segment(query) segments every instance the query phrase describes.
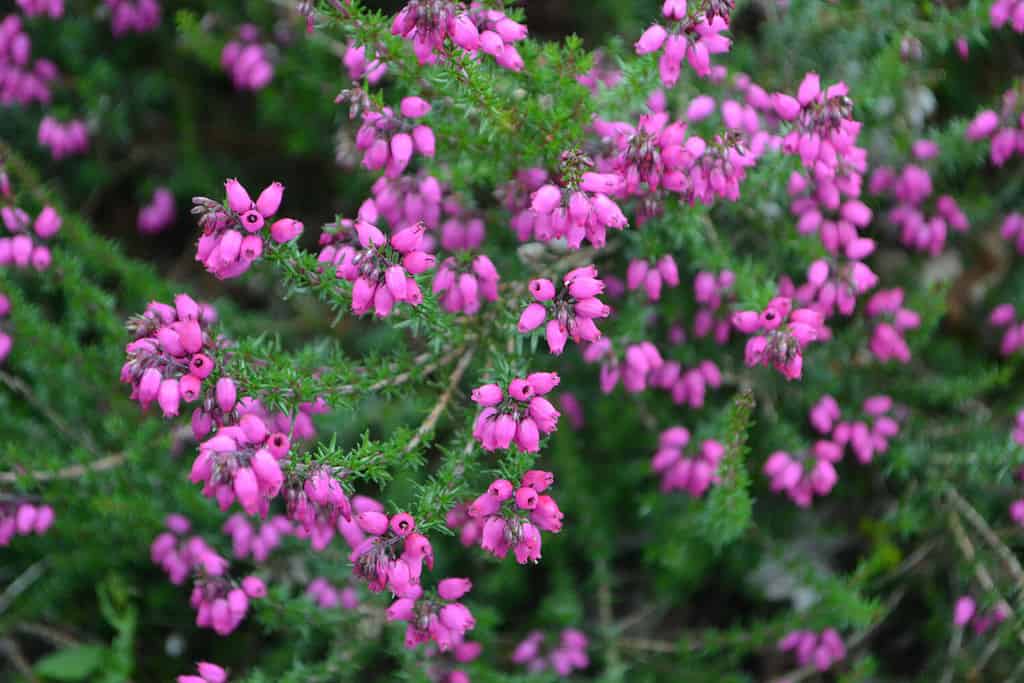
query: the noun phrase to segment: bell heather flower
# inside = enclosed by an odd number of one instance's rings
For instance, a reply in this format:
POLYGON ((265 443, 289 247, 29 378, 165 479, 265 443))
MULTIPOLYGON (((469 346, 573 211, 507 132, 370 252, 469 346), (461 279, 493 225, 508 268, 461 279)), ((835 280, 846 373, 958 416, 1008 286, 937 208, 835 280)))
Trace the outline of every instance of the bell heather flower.
POLYGON ((800 667, 812 666, 819 671, 823 672, 828 670, 836 663, 843 660, 846 656, 846 648, 841 638, 836 630, 829 628, 819 634, 812 631, 800 630, 791 632, 778 642, 778 649, 783 652, 793 652, 800 667))
POLYGON ((226 670, 218 665, 208 662, 198 662, 197 665, 198 676, 194 675, 181 675, 176 678, 176 683, 226 683, 228 679, 228 675, 226 670))
POLYGON ((353 283, 351 308, 358 316, 373 310, 378 317, 387 317, 392 311, 396 302, 403 302, 416 306, 422 302, 422 293, 414 276, 433 267, 435 258, 421 249, 426 226, 421 222, 404 228, 393 233, 389 240, 375 225, 361 218, 334 235, 341 246, 325 248, 320 257, 321 261, 329 260, 337 265, 336 272, 337 276, 353 283))
POLYGON ((609 316, 612 310, 597 297, 605 290, 605 283, 597 277, 597 269, 592 265, 570 270, 562 280, 562 286, 556 289, 555 284, 546 278, 532 280, 528 286, 534 300, 521 314, 518 324, 519 333, 529 333, 545 324, 545 334, 549 350, 553 355, 560 355, 563 351, 567 340, 595 342, 602 336, 594 321, 609 316))
POLYGON ((693 454, 684 456, 684 452, 690 442, 690 432, 684 427, 676 426, 662 432, 659 438, 659 447, 651 462, 652 469, 661 476, 661 488, 662 492, 684 491, 694 498, 700 498, 713 483, 718 483, 717 468, 725 452, 724 446, 720 442, 713 440, 704 440, 693 454))
POLYGON ((221 377, 214 386, 212 380, 207 381, 214 368, 214 359, 224 342, 212 336, 208 328, 215 318, 212 308, 197 303, 185 294, 178 294, 173 306, 154 301, 148 305, 145 312, 128 320, 127 327, 136 339, 126 345, 127 360, 121 370, 120 381, 132 385, 131 399, 138 401, 144 410, 155 400, 166 417, 178 416, 181 402, 200 402, 193 419, 194 430, 198 439, 210 431, 210 419, 229 420, 235 405, 234 383, 229 378, 221 377))
POLYGON ((163 570, 172 584, 181 585, 195 570, 209 576, 221 576, 227 571, 228 561, 211 548, 200 536, 185 537, 191 527, 189 520, 180 514, 171 514, 166 517, 165 522, 168 530, 157 535, 150 547, 151 561, 163 570))
POLYGON ((485 384, 473 390, 470 398, 483 408, 474 422, 473 437, 488 451, 508 449, 513 443, 521 450, 528 453, 538 453, 540 436, 556 431, 560 412, 544 397, 561 381, 556 373, 536 372, 522 378, 514 378, 505 390, 497 384, 485 384))
POLYGON ((470 315, 475 315, 480 309, 482 300, 494 302, 498 299, 498 285, 500 277, 492 261, 486 255, 481 254, 471 258, 464 252, 458 257, 448 257, 440 266, 433 282, 433 292, 440 295, 439 299, 443 309, 451 313, 461 312, 470 315))
MULTIPOLYGON (((372 184, 373 200, 373 208, 386 220, 393 230, 400 230, 422 221, 428 228, 435 229, 441 225, 442 211, 445 205, 445 197, 444 190, 439 180, 433 176, 421 172, 415 176, 403 175, 393 178, 383 175, 372 184)), ((376 223, 376 217, 366 217, 367 222, 376 223)), ((479 247, 478 243, 468 245, 462 248, 479 247)), ((366 211, 372 211, 369 206, 366 211)), ((482 241, 482 230, 480 236, 482 241)))
POLYGON ((240 513, 235 513, 222 525, 222 531, 231 537, 233 553, 236 559, 245 559, 251 556, 254 563, 262 563, 266 561, 272 551, 279 546, 285 536, 291 535, 293 531, 291 522, 284 516, 276 515, 262 522, 255 529, 253 523, 245 516, 240 513))
MULTIPOLYGON (((13 339, 10 334, 0 327, 0 364, 5 361, 11 350, 13 343, 13 339)), ((0 291, 0 322, 9 315, 11 306, 9 298, 0 291)))
POLYGON ((545 653, 541 653, 541 647, 544 643, 545 635, 540 631, 531 631, 524 640, 519 643, 514 650, 511 658, 514 663, 525 666, 528 672, 532 674, 551 669, 561 677, 567 677, 577 670, 589 668, 589 658, 587 654, 588 640, 584 633, 576 629, 568 628, 561 632, 558 645, 545 653))
POLYGON ((497 189, 495 193, 502 204, 512 215, 510 225, 521 243, 532 239, 543 240, 550 239, 550 220, 543 218, 533 210, 532 203, 534 194, 549 181, 549 173, 544 168, 528 168, 517 171, 514 179, 497 189), (539 228, 535 235, 535 225, 539 228))
POLYGON ((269 501, 280 493, 285 483, 285 477, 279 462, 288 455, 290 444, 287 436, 281 433, 271 433, 261 418, 253 414, 243 414, 236 425, 223 426, 211 437, 201 442, 189 478, 194 483, 203 483, 203 494, 216 500, 221 510, 225 512, 236 499, 247 514, 265 517, 269 508, 269 501))
POLYGON ((524 474, 518 488, 514 488, 510 481, 502 479, 493 481, 485 493, 475 499, 466 510, 468 519, 474 520, 480 529, 479 540, 481 548, 499 558, 504 558, 511 549, 519 564, 536 563, 541 559, 542 531, 557 533, 561 531, 563 515, 553 498, 545 493, 554 483, 554 474, 539 470, 530 470, 524 474))
POLYGON ((127 33, 132 32, 140 34, 149 32, 154 30, 159 26, 161 17, 161 6, 157 0, 104 0, 110 12, 111 30, 114 37, 120 37, 127 33))
POLYGON ((745 361, 750 368, 756 365, 772 365, 789 380, 801 379, 803 363, 803 351, 808 344, 817 340, 823 321, 820 313, 806 308, 792 310, 792 299, 777 296, 762 312, 746 311, 734 313, 732 323, 741 333, 750 334, 760 331, 764 333, 752 337, 746 342, 745 361))
POLYGON ((448 652, 462 643, 466 633, 475 627, 475 620, 469 609, 458 600, 468 592, 471 586, 469 580, 459 579, 446 579, 440 582, 437 598, 418 596, 410 597, 400 597, 387 609, 387 621, 407 621, 405 646, 410 649, 414 649, 420 644, 433 641, 441 652, 448 652))
POLYGON ((844 449, 849 444, 860 463, 870 463, 875 455, 885 453, 888 449, 890 439, 898 434, 900 429, 899 422, 892 416, 894 405, 892 398, 886 395, 871 396, 864 401, 862 408, 863 419, 854 420, 841 420, 842 415, 840 406, 832 396, 826 394, 810 410, 810 421, 814 429, 844 449))
POLYGON ((416 122, 431 112, 431 105, 424 99, 412 96, 403 98, 398 114, 390 107, 378 108, 361 88, 342 90, 335 99, 336 104, 345 101, 350 103, 349 117, 353 119, 360 116, 362 123, 355 137, 355 147, 363 153, 362 165, 368 170, 375 171, 383 169, 387 178, 397 178, 406 170, 415 151, 426 157, 433 157, 435 153, 435 136, 430 126, 416 122))
POLYGON ((777 451, 771 454, 764 464, 763 472, 771 481, 771 490, 778 492, 785 492, 796 505, 803 508, 809 507, 814 496, 825 496, 833 489, 839 477, 834 465, 843 457, 842 447, 831 441, 819 440, 808 450, 795 455, 782 451, 777 451))
POLYGON ((340 520, 353 521, 352 504, 341 485, 340 480, 344 478, 346 472, 320 465, 304 466, 294 465, 283 485, 283 492, 288 518, 296 523, 295 535, 300 538, 309 537, 314 551, 324 550, 332 538, 340 520))
POLYGON ((868 302, 865 313, 872 318, 880 318, 873 331, 868 347, 878 360, 884 363, 895 359, 904 364, 910 361, 911 351, 903 336, 906 331, 919 327, 921 322, 920 315, 913 310, 903 307, 904 291, 900 288, 877 291, 868 302))
POLYGON ((995 327, 1006 328, 1000 343, 1000 355, 1008 356, 1024 348, 1024 321, 1017 321, 1015 306, 1009 303, 1003 303, 996 306, 990 313, 988 323, 995 327))
POLYGON ((261 42, 259 28, 252 24, 244 24, 239 27, 237 38, 226 43, 221 53, 221 66, 229 74, 236 90, 245 90, 258 91, 267 86, 273 78, 274 68, 271 56, 271 46, 261 42))
POLYGON ((41 272, 47 270, 52 262, 51 251, 44 241, 53 237, 59 230, 62 224, 62 219, 55 209, 46 205, 31 223, 29 215, 18 207, 11 205, 0 207, 0 221, 12 235, 8 237, 0 237, 0 266, 12 265, 17 268, 31 268, 41 272))
MULTIPOLYGON (((992 110, 985 110, 976 115, 966 130, 966 138, 970 141, 990 140, 990 160, 997 168, 1005 165, 1014 154, 1024 154, 1024 102, 1016 90, 1010 89, 1003 96, 1002 106, 999 112, 992 110)), ((1019 1, 1017 14, 1022 16, 1021 22, 1024 27, 1024 3, 1019 1)), ((1005 3, 997 2, 992 8, 1005 3)))
POLYGON ((606 243, 606 233, 608 228, 621 230, 627 226, 627 219, 611 196, 620 190, 621 178, 613 173, 596 173, 589 170, 594 167, 594 162, 577 150, 567 150, 561 156, 560 184, 548 183, 541 186, 531 195, 531 208, 535 215, 532 226, 534 237, 543 241, 564 238, 571 249, 581 248, 584 237, 597 248, 603 247, 606 243))
POLYGON ((724 270, 716 274, 706 271, 699 271, 694 279, 693 289, 698 308, 693 320, 693 331, 696 337, 703 338, 711 335, 718 344, 725 344, 729 340, 731 328, 730 305, 735 296, 731 291, 736 276, 730 270, 724 270))
POLYGON ((70 156, 83 154, 89 149, 89 133, 86 123, 79 119, 74 119, 65 123, 57 120, 51 116, 46 116, 41 120, 37 134, 38 143, 49 150, 52 158, 58 161, 70 156))
POLYGON ((27 17, 45 16, 51 19, 60 19, 64 14, 65 7, 64 0, 17 0, 17 5, 27 17))
POLYGON ((149 203, 139 209, 137 224, 139 231, 145 234, 154 234, 162 231, 173 223, 175 218, 175 204, 174 195, 168 187, 160 187, 155 190, 149 203))
POLYGON ((263 190, 254 202, 242 184, 235 179, 225 181, 227 200, 224 204, 205 197, 194 197, 192 213, 198 216, 198 222, 203 231, 197 245, 196 260, 203 263, 208 272, 220 279, 237 277, 247 271, 262 254, 266 238, 278 243, 293 241, 302 233, 303 223, 290 218, 281 218, 268 225, 268 221, 278 212, 285 187, 279 182, 274 182, 263 190))
POLYGON ((331 609, 340 608, 349 610, 357 608, 360 602, 357 590, 350 585, 340 589, 332 585, 323 577, 317 577, 310 582, 305 592, 321 609, 331 609))
POLYGON ((927 170, 915 164, 907 164, 898 175, 886 167, 879 167, 871 176, 870 191, 875 194, 890 193, 898 203, 885 216, 893 224, 901 229, 900 241, 908 248, 926 252, 934 256, 943 250, 949 229, 964 232, 969 229, 969 221, 952 196, 940 195, 934 202, 934 212, 930 215, 926 201, 930 198, 933 188, 931 177, 927 170))
POLYGON ((354 41, 350 40, 347 45, 346 50, 342 58, 343 63, 346 68, 351 79, 358 84, 365 78, 370 85, 375 85, 388 73, 388 64, 377 56, 367 58, 367 45, 357 45, 354 41))
POLYGON ((407 513, 400 513, 388 517, 379 506, 354 508, 353 521, 365 537, 352 549, 348 559, 353 563, 353 576, 366 582, 370 592, 380 592, 387 589, 396 597, 415 601, 424 594, 420 584, 423 565, 433 570, 434 558, 432 547, 428 539, 416 531, 415 519, 407 513))
POLYGON ((1016 249, 1018 253, 1024 255, 1024 214, 1016 212, 1011 212, 1005 216, 1001 224, 1000 231, 1001 236, 1006 240, 1015 244, 1016 249))
POLYGON ((483 8, 475 2, 467 9, 464 3, 452 0, 410 0, 394 18, 392 26, 392 34, 401 36, 410 41, 414 52, 420 64, 434 64, 444 50, 445 38, 450 38, 452 44, 473 56, 481 51, 494 57, 500 66, 515 71, 523 69, 523 60, 512 43, 525 39, 528 30, 525 26, 512 20, 499 10, 483 8))
POLYGON ((963 628, 970 624, 976 634, 982 634, 1005 621, 1011 614, 1009 607, 1005 602, 998 603, 990 610, 983 612, 978 608, 978 604, 971 595, 962 595, 954 604, 952 619, 954 627, 963 628))
POLYGON ((663 286, 673 288, 681 284, 677 265, 671 254, 666 254, 652 264, 648 260, 634 259, 630 262, 627 271, 627 288, 633 292, 643 286, 648 300, 654 302, 660 300, 663 286))
POLYGON ((237 628, 248 612, 250 599, 260 599, 266 595, 266 587, 262 580, 254 576, 246 576, 240 584, 223 575, 213 576, 206 575, 201 570, 195 581, 189 603, 197 610, 196 625, 213 629, 219 636, 227 636, 237 628))
MULTIPOLYGON (((0 21, 0 106, 26 106, 36 102, 46 105, 52 100, 51 85, 57 78, 58 72, 54 63, 46 59, 32 60, 30 36, 23 30, 21 17, 16 14, 9 14, 0 21)), ((60 155, 52 149, 54 158, 64 157, 67 145, 63 143, 59 145, 60 155)), ((49 120, 47 127, 51 128, 56 122, 52 117, 46 116, 43 121, 49 120)), ((48 3, 47 0, 36 0, 36 8, 48 3)), ((48 4, 52 7, 62 0, 49 0, 48 4)), ((41 144, 48 144, 41 140, 41 144)))
POLYGON ((52 525, 55 519, 55 513, 51 506, 4 496, 0 501, 0 547, 8 546, 15 535, 44 534, 52 525))
POLYGON ((733 6, 732 0, 706 0, 697 4, 691 14, 686 3, 675 0, 665 0, 662 9, 668 28, 656 23, 646 30, 635 44, 636 54, 643 55, 663 50, 659 63, 659 74, 666 87, 673 87, 679 79, 684 58, 699 77, 705 78, 711 75, 711 55, 727 52, 732 42, 720 34, 729 28, 729 13, 733 6))
POLYGON ((990 24, 995 28, 1001 28, 1009 22, 1012 29, 1017 33, 1024 33, 1024 0, 995 0, 989 10, 990 24))

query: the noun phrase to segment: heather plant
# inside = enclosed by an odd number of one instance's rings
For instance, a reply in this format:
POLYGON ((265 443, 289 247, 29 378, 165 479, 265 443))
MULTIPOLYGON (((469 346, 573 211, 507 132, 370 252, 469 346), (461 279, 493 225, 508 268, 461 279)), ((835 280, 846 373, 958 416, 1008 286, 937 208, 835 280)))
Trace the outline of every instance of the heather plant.
POLYGON ((209 683, 347 681, 785 681, 1024 680, 1024 392, 1020 390, 1024 299, 1024 82, 1024 1, 613 0, 541 2, 474 0, 209 2, 17 0, 0 17, 0 669, 4 680, 209 683))

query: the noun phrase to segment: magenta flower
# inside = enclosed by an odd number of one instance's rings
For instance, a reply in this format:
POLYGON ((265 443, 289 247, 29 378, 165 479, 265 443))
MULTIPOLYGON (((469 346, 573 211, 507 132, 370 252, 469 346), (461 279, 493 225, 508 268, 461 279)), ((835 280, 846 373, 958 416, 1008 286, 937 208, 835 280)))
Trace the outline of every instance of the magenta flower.
POLYGON ((85 153, 89 147, 89 133, 85 122, 78 119, 63 123, 50 116, 46 116, 41 120, 38 130, 37 137, 39 144, 49 149, 53 160, 61 160, 67 157, 79 155, 85 153))
POLYGON ((920 315, 913 310, 903 307, 904 292, 901 288, 877 291, 868 302, 866 312, 869 317, 879 319, 872 333, 869 348, 879 361, 884 362, 895 360, 905 364, 910 361, 911 351, 904 337, 905 332, 920 326, 920 315))
POLYGON ((561 531, 564 516, 551 496, 543 494, 555 483, 553 473, 539 470, 530 470, 524 474, 519 487, 515 489, 511 482, 501 479, 493 481, 485 493, 474 500, 466 509, 465 515, 455 521, 462 524, 472 524, 481 531, 469 540, 480 543, 481 548, 502 559, 512 550, 518 563, 537 562, 541 559, 541 531, 556 533, 561 531))
POLYGON ((724 446, 720 442, 712 440, 704 440, 692 455, 684 455, 684 451, 690 443, 690 431, 683 427, 673 427, 661 433, 659 440, 659 447, 651 462, 652 469, 661 476, 661 488, 662 492, 684 491, 694 498, 700 498, 711 485, 718 482, 717 468, 725 452, 724 446))
POLYGON ((760 331, 764 333, 750 338, 746 344, 745 361, 748 366, 763 365, 772 365, 788 380, 801 379, 803 363, 803 351, 807 345, 817 340, 823 323, 821 314, 811 309, 797 309, 791 311, 792 303, 790 298, 778 297, 771 301, 763 312, 745 311, 734 313, 732 323, 741 333, 750 334, 760 331))
POLYGON ((237 39, 227 42, 221 53, 221 66, 229 75, 235 88, 239 90, 258 91, 268 86, 274 75, 274 68, 271 58, 271 52, 267 45, 260 41, 259 29, 251 24, 244 24, 239 27, 237 39))
POLYGON ((725 53, 730 49, 731 41, 720 33, 729 29, 729 12, 732 2, 710 4, 708 11, 690 14, 681 0, 666 0, 662 9, 668 28, 655 24, 648 28, 634 45, 637 55, 649 54, 663 50, 659 62, 659 74, 666 87, 673 87, 679 79, 682 63, 685 59, 700 78, 707 78, 712 74, 711 55, 725 53))
POLYGON ((23 536, 33 534, 41 535, 47 532, 55 520, 55 512, 51 506, 17 499, 16 497, 8 497, 0 502, 0 547, 8 546, 15 535, 23 536))
POLYGON ((499 66, 518 72, 525 65, 513 43, 524 40, 528 32, 525 26, 514 21, 497 9, 486 9, 473 3, 467 11, 463 3, 452 0, 411 0, 395 17, 392 26, 392 33, 403 37, 412 42, 413 50, 420 64, 433 64, 438 60, 443 49, 446 38, 450 38, 455 46, 475 56, 481 51, 494 57, 499 66))
POLYGON ((111 30, 115 38, 120 37, 127 33, 146 33, 154 30, 159 26, 161 18, 161 6, 157 0, 104 0, 110 12, 111 30))
POLYGON ((154 234, 162 231, 172 224, 175 218, 175 202, 174 195, 168 187, 160 187, 155 190, 149 203, 139 209, 137 225, 140 232, 147 234, 154 234))
POLYGON ((461 312, 471 316, 480 311, 482 300, 493 302, 498 299, 498 286, 500 277, 493 263, 486 255, 481 254, 468 261, 451 256, 444 261, 435 276, 433 284, 433 292, 439 295, 442 308, 451 313, 461 312))
POLYGON ((268 225, 268 221, 278 212, 285 188, 278 182, 273 182, 253 201, 245 188, 235 178, 225 181, 227 202, 222 204, 206 197, 194 197, 192 213, 199 216, 199 226, 204 230, 197 244, 196 260, 202 262, 207 270, 219 279, 235 278, 245 272, 261 257, 267 237, 278 244, 296 240, 303 230, 302 223, 290 218, 281 218, 268 225))
POLYGON ((176 678, 177 683, 226 683, 228 676, 226 670, 218 665, 208 662, 198 662, 197 665, 198 676, 194 675, 181 675, 176 678))
POLYGON ((557 373, 533 372, 525 378, 512 379, 505 392, 499 384, 488 384, 475 388, 471 395, 473 401, 483 408, 475 420, 473 435, 486 451, 509 449, 513 443, 522 451, 530 453, 539 452, 540 435, 556 431, 560 413, 545 397, 560 381, 557 373))
POLYGON ((828 670, 836 663, 843 660, 846 656, 846 648, 841 638, 836 630, 829 628, 819 634, 811 631, 792 631, 778 642, 778 649, 783 652, 794 652, 799 666, 812 666, 819 671, 823 672, 828 670))
POLYGON ((605 290, 604 282, 598 278, 596 269, 593 265, 574 269, 565 275, 559 289, 549 280, 545 278, 532 280, 528 288, 535 301, 524 308, 517 327, 520 333, 529 333, 545 324, 545 334, 550 353, 560 356, 569 338, 579 344, 581 340, 593 342, 601 338, 601 333, 593 320, 608 317, 612 310, 597 297, 605 290))

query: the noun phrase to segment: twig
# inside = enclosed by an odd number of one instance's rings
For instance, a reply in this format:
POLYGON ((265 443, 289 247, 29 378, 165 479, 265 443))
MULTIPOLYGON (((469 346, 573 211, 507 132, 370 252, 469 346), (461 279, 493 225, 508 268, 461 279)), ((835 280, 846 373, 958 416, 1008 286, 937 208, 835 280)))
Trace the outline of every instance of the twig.
POLYGON ((440 396, 432 409, 405 447, 403 453, 411 453, 420 444, 423 439, 434 427, 447 406, 459 382, 465 373, 475 353, 475 347, 471 347, 461 358, 453 371, 446 388, 440 396))
POLYGON ((39 679, 34 673, 30 664, 24 656, 15 640, 11 638, 2 638, 0 641, 0 650, 3 650, 19 673, 29 681, 33 683, 38 683, 39 679))
POLYGON ((32 389, 21 380, 3 371, 0 371, 0 381, 13 391, 22 395, 28 402, 34 408, 49 420, 66 438, 72 444, 84 443, 85 447, 93 453, 98 455, 98 450, 90 434, 86 431, 75 431, 54 411, 36 396, 32 389))
POLYGON ((39 623, 19 623, 14 627, 17 631, 43 639, 55 646, 64 648, 78 645, 79 641, 75 638, 53 627, 39 623))
POLYGON ((9 483, 15 482, 20 478, 26 476, 37 481, 45 481, 78 479, 89 473, 104 471, 116 468, 126 462, 126 456, 122 454, 115 454, 100 458, 89 463, 71 465, 55 471, 40 470, 21 472, 12 471, 0 472, 0 482, 9 483))
POLYGON ((13 603, 15 599, 37 580, 41 577, 44 572, 44 560, 39 560, 31 565, 14 580, 8 586, 0 596, 0 615, 13 603))
POLYGON ((952 502, 971 525, 994 550, 1018 585, 1019 589, 1024 590, 1024 569, 1012 551, 1001 540, 975 508, 953 488, 949 487, 947 492, 952 502))
POLYGON ((947 663, 944 669, 940 683, 951 683, 956 670, 956 659, 962 646, 963 638, 963 628, 955 627, 947 649, 947 663))
MULTIPOLYGON (((977 559, 975 548, 967 534, 956 510, 951 510, 949 516, 949 524, 955 540, 964 557, 973 565, 975 574, 979 582, 989 593, 997 596, 1001 607, 1007 611, 1008 616, 1012 616, 1015 612, 998 589, 986 565, 977 559)), ((1018 631, 1017 636, 1019 641, 1024 645, 1024 632, 1018 631)))

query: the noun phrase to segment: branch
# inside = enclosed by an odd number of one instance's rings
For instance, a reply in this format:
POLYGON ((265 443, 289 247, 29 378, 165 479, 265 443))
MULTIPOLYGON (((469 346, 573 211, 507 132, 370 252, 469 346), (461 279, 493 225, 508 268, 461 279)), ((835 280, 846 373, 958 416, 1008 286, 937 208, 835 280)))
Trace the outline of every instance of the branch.
POLYGON ((464 354, 453 371, 446 388, 439 398, 430 412, 403 450, 405 454, 411 453, 422 441, 425 436, 432 431, 450 401, 456 387, 468 368, 475 352, 475 347, 470 347, 464 354))
POLYGON ((1024 569, 1012 551, 1001 540, 976 509, 953 488, 949 487, 947 492, 951 500, 963 516, 994 550, 1003 562, 1007 571, 1011 574, 1020 589, 1024 590, 1024 569))
POLYGON ((83 443, 87 449, 98 455, 98 450, 89 433, 85 430, 75 431, 55 412, 35 395, 31 388, 20 379, 0 370, 0 381, 13 391, 22 395, 32 407, 49 420, 65 437, 72 444, 83 443))
POLYGON ((0 472, 0 482, 9 483, 15 482, 20 478, 26 476, 37 481, 48 481, 78 479, 89 473, 111 470, 125 463, 127 459, 124 454, 114 454, 96 460, 86 464, 79 464, 71 465, 55 471, 40 470, 19 472, 14 471, 0 472))

